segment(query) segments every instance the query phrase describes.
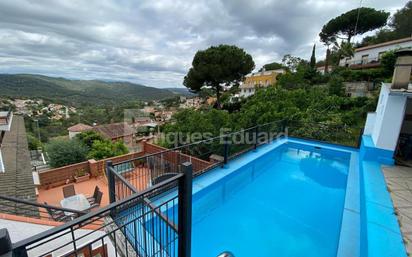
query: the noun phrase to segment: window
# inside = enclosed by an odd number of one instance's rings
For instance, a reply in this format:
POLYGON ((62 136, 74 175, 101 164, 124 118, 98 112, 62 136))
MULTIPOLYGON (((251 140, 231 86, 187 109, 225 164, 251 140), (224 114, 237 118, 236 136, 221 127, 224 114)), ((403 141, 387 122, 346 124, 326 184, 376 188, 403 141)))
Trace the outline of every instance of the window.
POLYGON ((369 56, 367 53, 366 55, 362 55, 362 59, 360 60, 362 60, 362 64, 366 64, 368 61, 368 56, 369 56))

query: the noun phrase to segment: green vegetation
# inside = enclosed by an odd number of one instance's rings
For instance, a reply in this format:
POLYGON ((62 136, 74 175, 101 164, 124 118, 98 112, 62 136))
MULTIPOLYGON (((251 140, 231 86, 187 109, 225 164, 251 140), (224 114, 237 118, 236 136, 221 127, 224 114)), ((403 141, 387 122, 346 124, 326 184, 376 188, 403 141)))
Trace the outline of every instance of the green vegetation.
POLYGON ((57 140, 53 140, 47 144, 46 143, 45 149, 48 155, 49 159, 49 165, 52 167, 59 167, 75 163, 81 162, 86 160, 87 153, 88 149, 83 143, 78 140, 59 139, 57 140))
MULTIPOLYGON (((234 131, 264 123, 283 120, 288 124, 290 133, 295 136, 302 136, 334 142, 355 145, 359 131, 363 124, 367 112, 374 110, 376 103, 376 98, 352 98, 341 96, 340 86, 341 80, 333 78, 330 85, 335 90, 327 90, 317 87, 301 88, 293 90, 271 87, 259 90, 243 104, 238 112, 229 113, 224 110, 211 109, 199 111, 187 110, 177 113, 174 117, 174 123, 166 125, 163 130, 165 133, 172 132, 181 132, 183 137, 194 132, 209 133, 210 137, 219 135, 221 127, 234 131)), ((163 142, 164 147, 173 147, 163 142)))
POLYGON ((94 131, 85 131, 75 136, 84 145, 88 148, 88 152, 87 157, 89 159, 97 159, 95 160, 103 159, 120 155, 127 154, 128 150, 122 141, 112 142, 111 140, 105 139, 98 133, 94 131))
POLYGON ((283 64, 276 62, 271 62, 273 63, 269 63, 264 65, 263 66, 259 71, 262 71, 263 69, 268 70, 275 70, 284 68, 283 64))
POLYGON ((213 46, 205 50, 197 51, 192 62, 192 66, 185 77, 183 84, 188 88, 194 91, 199 92, 202 88, 207 87, 211 88, 215 92, 217 99, 216 105, 220 109, 220 97, 222 90, 222 84, 230 85, 239 81, 243 78, 243 76, 251 72, 255 65, 251 56, 242 49, 235 46, 223 45, 213 46))
POLYGON ((70 80, 62 78, 56 78, 38 75, 21 74, 17 75, 0 74, 0 90, 3 96, 18 98, 37 98, 53 100, 55 102, 77 106, 84 105, 94 106, 99 105, 117 105, 120 103, 142 101, 159 100, 176 96, 176 93, 169 90, 155 88, 127 82, 109 82, 94 80, 70 80))
POLYGON ((103 159, 120 155, 127 154, 128 150, 124 143, 120 141, 114 142, 114 143, 109 140, 98 140, 94 141, 87 156, 89 160, 90 159, 97 159, 95 160, 103 159))
POLYGON ((367 32, 381 27, 385 25, 387 20, 389 16, 389 12, 379 11, 372 8, 363 7, 361 8, 357 8, 344 13, 339 16, 332 19, 329 22, 323 26, 322 30, 319 35, 322 42, 336 42, 336 39, 344 37, 349 43, 353 36, 363 34, 367 32))
POLYGON ((27 134, 27 138, 29 150, 37 150, 42 147, 42 143, 34 136, 31 134, 27 134))
POLYGON ((412 36, 412 27, 411 23, 412 19, 412 1, 408 1, 403 8, 399 10, 391 17, 389 22, 389 26, 380 30, 374 35, 365 37, 359 46, 363 46, 381 43, 392 40, 394 40, 412 36))
POLYGON ((101 135, 94 131, 89 131, 78 134, 74 139, 58 139, 52 140, 44 146, 50 160, 50 167, 59 167, 84 161, 88 159, 95 159, 97 160, 116 156, 128 153, 128 150, 122 141, 114 142, 104 139, 101 135))
POLYGON ((388 19, 389 13, 382 11, 378 11, 372 8, 362 7, 364 8, 357 8, 342 14, 339 16, 332 19, 324 25, 319 35, 320 39, 327 47, 325 62, 326 71, 330 63, 336 66, 341 58, 353 56, 353 47, 350 41, 352 37, 381 27, 385 25, 388 19), (333 44, 332 52, 328 47, 333 44), (342 39, 340 43, 338 39, 342 39))

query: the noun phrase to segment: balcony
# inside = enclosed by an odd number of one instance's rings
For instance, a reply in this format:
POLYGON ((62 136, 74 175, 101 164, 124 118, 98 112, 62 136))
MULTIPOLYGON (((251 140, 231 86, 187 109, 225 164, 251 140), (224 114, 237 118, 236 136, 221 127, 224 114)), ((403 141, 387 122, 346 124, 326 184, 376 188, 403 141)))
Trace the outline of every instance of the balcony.
POLYGON ((368 57, 368 58, 357 59, 343 60, 340 62, 340 66, 343 66, 348 67, 352 69, 364 69, 375 68, 380 66, 380 59, 379 57, 375 57, 371 58, 368 57))
POLYGON ((10 131, 13 116, 13 112, 10 110, 8 111, 0 111, 0 131, 10 131))

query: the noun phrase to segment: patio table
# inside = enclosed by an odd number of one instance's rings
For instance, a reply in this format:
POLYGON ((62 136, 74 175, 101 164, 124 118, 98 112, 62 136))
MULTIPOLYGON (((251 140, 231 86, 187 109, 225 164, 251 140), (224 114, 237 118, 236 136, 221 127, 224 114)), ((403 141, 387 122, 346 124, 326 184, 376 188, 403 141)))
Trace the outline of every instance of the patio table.
MULTIPOLYGON (((86 210, 91 207, 91 206, 85 195, 81 194, 77 194, 75 195, 70 197, 64 198, 64 199, 60 201, 61 206, 65 208, 81 211, 82 211, 86 210)), ((66 212, 65 211, 65 215, 70 215, 74 213, 66 212)))

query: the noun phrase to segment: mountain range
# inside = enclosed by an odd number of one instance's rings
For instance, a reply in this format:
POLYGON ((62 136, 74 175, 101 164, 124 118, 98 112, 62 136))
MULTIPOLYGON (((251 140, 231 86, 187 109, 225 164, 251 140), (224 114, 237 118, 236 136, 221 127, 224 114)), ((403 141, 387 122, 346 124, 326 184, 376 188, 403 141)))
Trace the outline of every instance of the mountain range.
POLYGON ((65 103, 71 103, 72 105, 87 104, 118 104, 134 101, 143 101, 160 100, 177 96, 192 94, 185 88, 171 88, 161 89, 128 82, 110 82, 98 80, 74 80, 63 78, 50 77, 42 75, 24 74, 0 74, 0 96, 16 98, 40 98, 65 103))

